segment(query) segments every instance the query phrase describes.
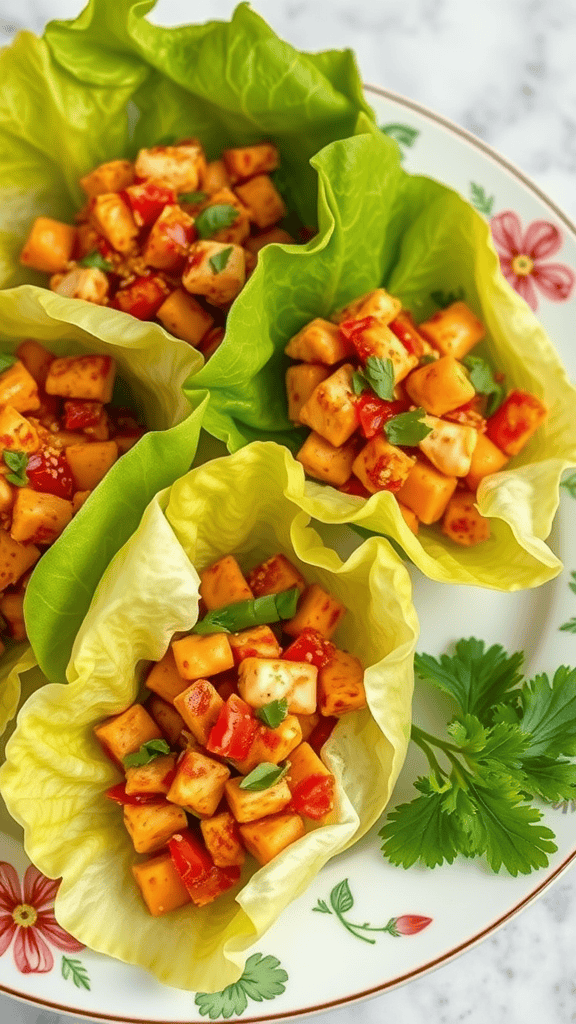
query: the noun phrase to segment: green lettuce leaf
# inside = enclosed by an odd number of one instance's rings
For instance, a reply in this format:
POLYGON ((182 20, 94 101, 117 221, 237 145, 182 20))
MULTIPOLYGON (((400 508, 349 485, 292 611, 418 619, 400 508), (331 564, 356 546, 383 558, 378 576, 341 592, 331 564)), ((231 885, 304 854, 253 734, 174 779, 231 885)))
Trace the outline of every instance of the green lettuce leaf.
POLYGON ((322 542, 305 513, 284 496, 299 468, 281 445, 259 443, 195 469, 153 500, 134 535, 117 554, 102 579, 74 645, 67 685, 47 685, 33 694, 21 712, 0 775, 0 786, 11 815, 25 828, 27 853, 47 876, 63 878, 55 907, 60 924, 91 948, 151 970, 166 985, 204 991, 220 990, 240 977, 248 949, 271 926, 288 903, 302 893, 326 861, 355 842, 379 818, 388 801, 404 759, 409 740, 414 648, 418 631, 407 570, 386 542, 371 537, 344 562, 322 542), (162 657, 175 630, 189 630, 198 618, 198 571, 230 551, 248 568, 276 551, 284 551, 309 581, 316 581, 349 608, 336 637, 338 644, 363 659, 369 708, 341 719, 324 749, 325 761, 338 779, 338 804, 330 823, 310 830, 263 869, 247 863, 240 887, 205 908, 187 906, 163 918, 151 918, 140 898, 130 871, 136 858, 117 807, 103 795, 119 776, 94 739, 93 726, 136 700, 145 663, 162 657))
POLYGON ((444 538, 438 528, 422 528, 416 538, 405 524, 392 495, 383 491, 367 501, 340 493, 325 485, 301 482, 290 496, 313 516, 325 523, 347 523, 391 537, 426 575, 440 581, 512 590, 539 585, 558 574, 562 565, 545 543, 558 504, 559 482, 563 469, 576 463, 576 435, 573 412, 576 396, 553 345, 529 308, 503 278, 486 221, 456 193, 434 181, 404 172, 395 142, 370 132, 326 146, 311 162, 318 175, 318 235, 304 248, 269 246, 258 257, 263 274, 253 276, 231 310, 226 340, 209 362, 186 386, 193 402, 195 388, 208 389, 211 397, 204 426, 233 452, 254 439, 275 439, 297 452, 305 435, 288 421, 283 377, 289 361, 282 353, 288 339, 314 317, 325 317, 361 293, 382 285, 398 296, 419 322, 437 310, 433 295, 441 289, 460 292, 487 326, 487 340, 473 350, 506 374, 507 386, 529 390, 543 399, 551 412, 546 423, 509 468, 482 481, 478 497, 480 512, 491 519, 492 538, 479 546, 465 549, 444 538))

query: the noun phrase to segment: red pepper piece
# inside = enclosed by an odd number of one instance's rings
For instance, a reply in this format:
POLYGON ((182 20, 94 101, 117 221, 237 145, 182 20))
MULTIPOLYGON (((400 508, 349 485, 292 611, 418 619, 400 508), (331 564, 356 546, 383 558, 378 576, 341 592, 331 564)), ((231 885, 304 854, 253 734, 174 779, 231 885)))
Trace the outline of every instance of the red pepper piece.
POLYGON ((137 278, 129 286, 119 289, 109 305, 142 320, 152 320, 154 316, 169 294, 169 289, 161 278, 151 275, 137 278))
POLYGON ((384 424, 390 419, 399 414, 408 410, 410 404, 403 400, 386 401, 368 391, 359 396, 356 402, 356 412, 362 433, 368 439, 381 432, 384 424))
POLYGON ((337 488, 340 492, 357 496, 367 499, 371 497, 371 493, 367 490, 358 478, 352 475, 346 483, 337 488))
POLYGON ((325 667, 332 659, 335 649, 334 645, 323 637, 319 632, 311 628, 306 628, 302 632, 284 652, 281 658, 298 662, 306 662, 320 668, 325 667))
POLYGON ((73 431, 82 430, 87 427, 96 426, 100 421, 103 405, 99 401, 75 400, 65 400, 64 405, 65 429, 73 431))
POLYGON ((547 411, 543 404, 535 395, 517 390, 510 393, 497 411, 487 421, 486 433, 489 439, 509 457, 519 453, 546 417, 547 411))
POLYGON ((340 333, 349 341, 356 345, 358 338, 368 329, 376 325, 378 320, 373 316, 367 316, 360 319, 352 319, 345 321, 339 325, 340 333))
POLYGON ((234 760, 242 760, 247 756, 253 741, 258 724, 249 706, 237 694, 231 694, 221 709, 217 720, 210 733, 206 748, 210 752, 234 760))
POLYGON ((166 205, 172 205, 176 203, 176 196, 173 190, 159 186, 151 182, 146 182, 142 184, 134 184, 121 194, 122 199, 129 205, 137 225, 141 227, 153 224, 166 205))
POLYGON ((318 820, 331 811, 334 805, 334 787, 335 781, 333 776, 317 773, 309 776, 301 781, 296 787, 292 794, 291 805, 296 812, 314 820, 318 820))
POLYGON ((338 720, 336 717, 330 716, 322 717, 309 736, 307 741, 316 753, 319 754, 321 749, 329 738, 338 720))
POLYGON ((195 904, 201 906, 211 902, 237 882, 240 876, 240 868, 235 866, 226 868, 217 867, 203 845, 188 828, 187 829, 174 835, 168 842, 171 857, 176 869, 195 904))
POLYGON ((54 449, 40 451, 30 455, 26 471, 31 488, 40 492, 49 493, 67 500, 71 500, 75 487, 71 471, 66 458, 54 449))
POLYGON ((409 353, 415 355, 419 358, 423 355, 426 350, 426 345, 425 341, 418 331, 409 312, 404 310, 399 313, 397 317, 388 324, 389 328, 399 339, 409 353))
POLYGON ((213 865, 207 876, 200 881, 187 887, 194 904, 198 906, 203 906, 213 901, 238 882, 241 870, 239 866, 232 866, 224 868, 213 865))
POLYGON ((125 783, 120 783, 110 788, 106 793, 106 796, 113 801, 121 805, 163 804, 166 800, 162 794, 142 793, 127 794, 125 783))

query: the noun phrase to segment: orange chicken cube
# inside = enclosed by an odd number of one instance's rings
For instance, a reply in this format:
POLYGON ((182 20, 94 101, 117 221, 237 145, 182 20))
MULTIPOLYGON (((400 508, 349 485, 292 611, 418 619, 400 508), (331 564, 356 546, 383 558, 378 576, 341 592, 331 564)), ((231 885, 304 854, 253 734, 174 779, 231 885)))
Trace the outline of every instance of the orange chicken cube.
POLYGON ((237 777, 227 780, 225 787, 225 796, 231 811, 236 821, 240 823, 252 822, 282 810, 291 801, 291 793, 286 780, 282 779, 274 785, 264 790, 254 791, 240 788, 243 778, 237 777))
POLYGON ((169 852, 164 852, 142 863, 133 865, 132 869, 134 877, 149 911, 152 916, 159 916, 177 909, 190 902, 191 898, 182 881, 175 867, 169 852))
POLYGON ((142 705, 134 704, 125 711, 106 720, 95 728, 95 735, 106 751, 115 761, 122 764, 124 756, 138 751, 142 745, 151 740, 163 738, 159 727, 142 705))
POLYGON ((170 702, 187 688, 187 681, 181 677, 178 671, 172 648, 170 646, 160 661, 154 663, 146 679, 146 686, 166 701, 170 702))
POLYGON ((296 456, 297 461, 301 463, 307 475, 337 487, 344 485, 350 478, 358 449, 356 440, 353 436, 348 442, 336 447, 318 433, 312 430, 296 456))
POLYGON ((135 805, 125 804, 124 809, 124 824, 131 838, 136 852, 145 854, 155 852, 161 849, 175 832, 187 827, 187 821, 186 814, 183 808, 169 803, 161 804, 135 805))
POLYGON ((276 658, 280 657, 282 650, 272 630, 265 624, 247 629, 235 634, 229 634, 228 638, 236 665, 248 657, 267 658, 276 658))
POLYGON ((192 345, 197 347, 214 323, 214 318, 200 304, 196 299, 181 287, 172 292, 156 312, 156 316, 167 330, 171 333, 192 345))
POLYGON ((167 800, 187 809, 201 817, 209 817, 213 815, 224 794, 224 787, 231 774, 227 767, 198 751, 186 750, 180 757, 177 766, 176 775, 167 795, 167 800))
POLYGON ((482 323, 463 301, 457 301, 436 313, 418 326, 418 330, 428 342, 432 344, 442 355, 450 355, 459 360, 463 358, 485 335, 485 329, 482 323))
POLYGON ((406 391, 414 403, 433 415, 439 417, 469 402, 475 396, 475 390, 461 364, 451 355, 447 355, 414 371, 405 382, 406 391))
POLYGON ((330 376, 330 372, 328 368, 319 364, 307 363, 302 363, 289 367, 286 373, 286 385, 288 404, 288 416, 293 423, 300 424, 300 411, 318 385, 330 376))
POLYGON ((19 487, 14 503, 11 530, 12 539, 21 543, 50 544, 59 536, 72 519, 73 509, 71 502, 50 493, 40 492, 27 487, 19 487))
POLYGON ((229 811, 224 811, 200 822, 200 827, 205 844, 216 866, 221 867, 241 866, 245 859, 245 850, 241 841, 237 822, 229 811))
POLYGON ((38 385, 44 387, 48 373, 49 367, 54 359, 54 355, 33 339, 27 339, 21 342, 16 351, 17 356, 38 385))
POLYGON ((40 446, 38 433, 34 426, 12 406, 7 406, 0 411, 0 447, 5 450, 18 451, 31 454, 37 451, 40 446))
POLYGON ((442 516, 450 499, 456 488, 458 481, 456 477, 447 477, 426 461, 418 459, 413 466, 401 489, 397 493, 398 501, 413 511, 421 522, 429 525, 439 520, 442 516))
POLYGON ((105 404, 111 402, 116 370, 115 362, 110 356, 88 355, 55 358, 50 365, 45 386, 46 392, 50 395, 58 395, 62 397, 95 401, 105 404))
POLYGON ((296 588, 302 591, 306 588, 306 582, 304 578, 292 563, 282 553, 278 553, 254 568, 247 575, 248 584, 255 597, 259 597, 283 592, 296 588))
POLYGON ((167 794, 169 790, 175 773, 176 755, 159 756, 148 764, 126 769, 126 793, 130 795, 136 793, 167 794))
POLYGON ((304 629, 311 628, 317 630, 326 640, 331 637, 346 612, 346 608, 343 604, 321 588, 318 584, 314 583, 307 587, 300 599, 296 614, 293 618, 284 624, 284 631, 291 636, 298 636, 304 629))
POLYGON ((508 462, 508 456, 489 439, 485 434, 479 433, 477 439, 476 446, 473 452, 469 471, 466 477, 466 484, 472 492, 476 491, 481 481, 487 476, 500 471, 508 462))
POLYGON ((364 686, 364 670, 359 659, 345 652, 336 649, 327 665, 319 669, 318 676, 318 709, 323 716, 331 716, 338 717, 349 712, 357 710, 366 706, 366 696, 364 686))
POLYGON ((382 490, 398 491, 408 476, 414 464, 414 459, 401 449, 391 444, 381 435, 376 435, 364 446, 353 462, 352 471, 370 493, 375 493, 382 490))
POLYGON ((185 724, 199 743, 205 746, 208 741, 211 730, 217 720, 224 702, 210 681, 203 679, 199 679, 180 694, 174 698, 174 706, 182 718, 185 724))
POLYGON ((14 540, 6 530, 0 528, 0 591, 15 583, 33 566, 40 556, 40 550, 33 543, 22 544, 14 540))
POLYGON ((351 319, 361 320, 369 315, 384 324, 389 324, 401 311, 401 302, 398 298, 391 296, 384 288, 378 288, 357 298, 335 314, 332 319, 337 323, 341 323, 351 319))
POLYGON ((271 143, 260 143, 253 145, 228 149, 223 152, 223 161, 227 172, 232 182, 271 172, 279 166, 279 154, 275 145, 271 143))
POLYGON ((262 174, 253 177, 244 183, 236 186, 236 193, 248 211, 250 219, 261 231, 273 226, 285 216, 287 211, 284 201, 268 175, 262 174))
POLYGON ((146 703, 147 709, 152 717, 159 727, 170 746, 175 746, 179 741, 185 726, 184 721, 179 713, 172 704, 167 702, 155 694, 150 697, 146 703))
POLYGON ((81 178, 79 183, 89 197, 110 193, 120 192, 132 185, 134 178, 134 166, 130 161, 120 159, 103 163, 81 178))
POLYGON ((200 595, 208 610, 213 610, 253 598, 253 594, 235 558, 231 555, 227 555, 216 562, 200 573, 200 595))
POLYGON ((481 515, 475 505, 475 496, 469 491, 457 491, 450 500, 445 511, 442 526, 442 533, 457 543, 464 546, 473 546, 489 539, 491 531, 489 520, 481 515))
POLYGON ((107 473, 118 458, 118 448, 115 441, 103 441, 70 445, 65 450, 65 455, 71 471, 77 489, 83 491, 92 491, 107 473))
POLYGON ((20 261, 23 265, 38 271, 52 274, 66 270, 74 249, 77 232, 75 227, 46 217, 39 217, 35 220, 20 256, 20 261))
POLYGON ((34 411, 40 409, 40 400, 38 392, 38 386, 34 378, 26 368, 22 362, 18 360, 0 375, 0 406, 9 405, 16 410, 22 413, 34 411))
POLYGON ((239 830, 246 848, 262 866, 268 863, 281 853, 284 849, 302 837, 305 833, 305 827, 302 819, 298 814, 290 813, 280 813, 260 820, 240 825, 239 830))
POLYGON ((336 447, 343 445, 357 429, 356 400, 352 384, 354 368, 351 364, 344 364, 329 377, 318 385, 300 411, 300 420, 336 447))

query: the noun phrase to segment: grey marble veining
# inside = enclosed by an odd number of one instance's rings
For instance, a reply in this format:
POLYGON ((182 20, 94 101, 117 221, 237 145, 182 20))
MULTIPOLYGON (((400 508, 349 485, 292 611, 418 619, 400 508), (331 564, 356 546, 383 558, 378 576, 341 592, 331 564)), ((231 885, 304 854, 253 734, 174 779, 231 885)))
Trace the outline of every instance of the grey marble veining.
MULTIPOLYGON (((430 107, 484 139, 527 174, 576 221, 576 0, 381 0, 254 0, 253 6, 270 22, 277 32, 298 47, 314 50, 347 46, 355 48, 364 80, 404 94, 430 107)), ((541 899, 478 946, 445 967, 409 985, 362 1004, 325 1014, 326 1024, 378 1024, 387 1020, 410 1024, 571 1024, 576 1020, 576 873, 571 871, 541 899)), ((83 0, 0 0, 0 44, 8 42, 17 29, 28 28, 39 33, 50 18, 75 16, 83 0)), ((230 0, 159 0, 152 18, 164 24, 228 17, 235 4, 230 0)), ((60 1024, 64 1019, 0 997, 0 1024, 60 1024)))

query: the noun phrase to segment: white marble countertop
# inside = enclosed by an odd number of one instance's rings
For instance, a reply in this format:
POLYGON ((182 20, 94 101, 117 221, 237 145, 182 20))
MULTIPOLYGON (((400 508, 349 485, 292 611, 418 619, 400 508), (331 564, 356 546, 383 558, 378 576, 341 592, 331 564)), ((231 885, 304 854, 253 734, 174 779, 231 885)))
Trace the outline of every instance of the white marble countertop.
MULTIPOLYGON (((432 108, 487 141, 534 180, 574 221, 576 216, 576 0, 422 0, 255 0, 253 5, 283 37, 302 49, 351 46, 356 52, 364 81, 391 89, 432 108)), ((576 980, 572 956, 576 945, 576 872, 572 869, 538 901, 488 939, 452 963, 407 986, 364 1003, 329 1012, 322 1019, 330 1024, 376 1024, 385 1019, 418 1024, 565 1024, 576 1020, 576 980)), ((83 5, 81 0, 0 0, 0 46, 23 26, 39 33, 51 17, 73 17, 83 5)), ((166 24, 228 16, 235 5, 233 0, 159 0, 153 19, 166 24)), ((0 1024, 65 1024, 58 1014, 38 1011, 0 996, 0 1024)))

